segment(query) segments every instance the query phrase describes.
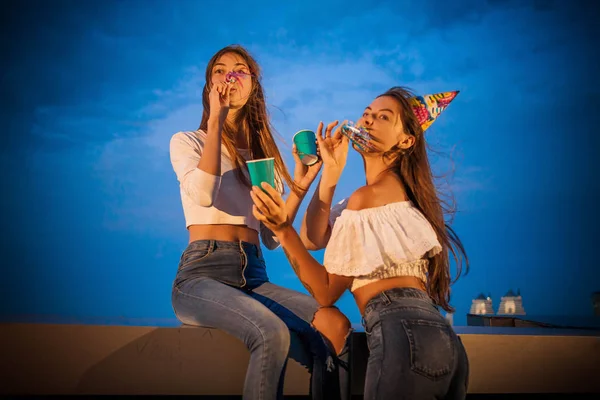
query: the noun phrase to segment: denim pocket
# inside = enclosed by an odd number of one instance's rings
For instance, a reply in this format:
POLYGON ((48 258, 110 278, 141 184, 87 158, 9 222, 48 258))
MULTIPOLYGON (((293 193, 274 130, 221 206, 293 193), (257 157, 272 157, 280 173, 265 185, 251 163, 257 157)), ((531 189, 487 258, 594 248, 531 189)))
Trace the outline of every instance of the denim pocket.
POLYGON ((179 265, 179 270, 185 269, 193 264, 198 262, 209 256, 213 252, 213 248, 212 241, 208 240, 202 240, 193 242, 188 246, 182 255, 179 265))
POLYGON ((370 355, 375 357, 378 353, 382 353, 383 344, 382 337, 382 325, 380 320, 373 325, 370 330, 364 329, 367 337, 367 345, 370 355))
POLYGON ((455 353, 451 329, 448 325, 444 323, 417 319, 418 320, 401 320, 410 344, 410 357, 411 369, 415 372, 433 380, 436 380, 444 377, 451 373, 454 363, 455 353))

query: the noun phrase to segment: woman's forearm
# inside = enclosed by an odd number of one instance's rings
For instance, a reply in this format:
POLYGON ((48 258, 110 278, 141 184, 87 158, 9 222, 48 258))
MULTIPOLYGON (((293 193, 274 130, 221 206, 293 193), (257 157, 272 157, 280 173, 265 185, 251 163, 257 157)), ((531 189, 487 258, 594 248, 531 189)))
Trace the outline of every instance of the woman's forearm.
POLYGON ((209 119, 207 129, 207 134, 203 149, 203 153, 198 163, 197 168, 209 174, 216 176, 221 176, 221 137, 223 126, 218 120, 209 119))
POLYGON ((299 195, 293 191, 291 192, 286 200, 286 208, 288 219, 292 224, 294 222, 298 212, 300 206, 305 196, 306 192, 302 192, 302 195, 299 195))
POLYGON ((291 224, 277 232, 277 236, 284 251, 294 271, 308 292, 322 305, 332 305, 340 297, 342 292, 330 287, 330 276, 324 267, 312 257, 303 244, 299 236, 291 224))
POLYGON ((322 178, 318 184, 317 188, 310 202, 305 215, 303 219, 300 231, 300 235, 303 242, 306 246, 312 250, 321 249, 325 247, 329 239, 330 231, 329 223, 330 211, 337 183, 332 183, 328 180, 322 178))

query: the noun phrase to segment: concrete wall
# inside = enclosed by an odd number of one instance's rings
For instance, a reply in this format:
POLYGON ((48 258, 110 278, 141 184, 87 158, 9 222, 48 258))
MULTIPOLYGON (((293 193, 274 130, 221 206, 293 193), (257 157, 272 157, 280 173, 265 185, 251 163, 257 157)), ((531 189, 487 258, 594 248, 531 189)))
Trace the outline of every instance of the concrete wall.
MULTIPOLYGON (((32 324, 0 324, 0 394, 241 394, 249 355, 241 342, 223 332, 212 329, 185 327, 166 328, 123 326, 32 324)), ((600 381, 597 370, 600 357, 600 337, 594 336, 471 334, 462 333, 461 337, 469 355, 471 366, 470 393, 600 393, 600 381)), ((354 354, 353 393, 360 394, 363 388, 365 363, 368 356, 364 334, 356 333, 353 338, 354 354)), ((289 361, 284 392, 289 395, 304 395, 308 393, 308 373, 297 362, 289 361)))

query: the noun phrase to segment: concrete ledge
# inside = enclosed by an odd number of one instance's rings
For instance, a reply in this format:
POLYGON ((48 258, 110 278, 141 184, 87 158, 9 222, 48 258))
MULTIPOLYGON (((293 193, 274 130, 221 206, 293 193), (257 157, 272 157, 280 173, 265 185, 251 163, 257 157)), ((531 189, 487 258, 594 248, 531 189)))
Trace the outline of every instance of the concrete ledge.
MULTIPOLYGON (((52 324, 0 323, 1 358, 0 394, 172 394, 241 395, 249 355, 243 344, 232 336, 220 331, 207 328, 52 324)), ((598 361, 600 357, 600 338, 597 334, 531 329, 520 332, 518 328, 506 328, 505 334, 492 328, 473 330, 457 328, 469 355, 471 366, 469 393, 600 393, 600 381, 597 374, 598 361)), ((362 394, 368 352, 364 333, 353 334, 353 393, 362 394)), ((308 393, 309 375, 301 365, 291 360, 286 374, 285 391, 286 395, 304 395, 308 393)))

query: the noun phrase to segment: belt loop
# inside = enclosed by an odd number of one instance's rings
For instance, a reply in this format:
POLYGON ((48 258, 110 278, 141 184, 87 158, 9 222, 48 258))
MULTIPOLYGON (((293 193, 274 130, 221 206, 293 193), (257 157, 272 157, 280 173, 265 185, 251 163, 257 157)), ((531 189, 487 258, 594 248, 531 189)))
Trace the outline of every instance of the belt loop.
POLYGON ((215 240, 210 240, 209 243, 209 247, 208 252, 209 254, 213 252, 215 247, 215 240))
POLYGON ((392 303, 389 297, 385 292, 386 291, 382 291, 381 293, 381 297, 383 298, 384 303, 386 306, 392 303))

